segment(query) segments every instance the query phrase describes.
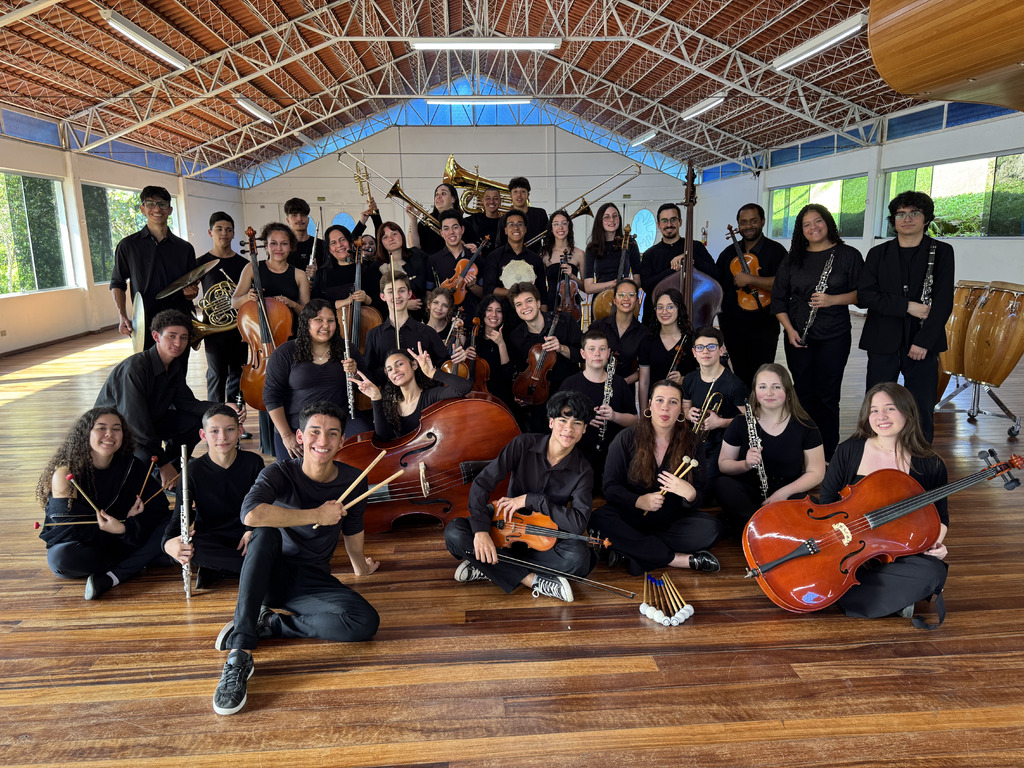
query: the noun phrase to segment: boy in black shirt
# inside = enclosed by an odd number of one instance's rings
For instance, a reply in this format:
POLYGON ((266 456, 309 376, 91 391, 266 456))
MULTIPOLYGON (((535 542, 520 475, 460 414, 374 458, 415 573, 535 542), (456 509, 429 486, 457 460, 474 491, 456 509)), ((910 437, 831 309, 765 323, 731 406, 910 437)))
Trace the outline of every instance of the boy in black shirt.
MULTIPOLYGON (((242 523, 254 528, 243 563, 234 620, 225 624, 214 645, 219 650, 230 650, 213 702, 214 712, 226 715, 239 711, 246 704, 246 684, 254 669, 251 652, 262 638, 318 638, 342 643, 371 639, 379 626, 379 614, 363 597, 331 575, 331 561, 341 533, 356 576, 370 575, 380 564, 363 554, 365 500, 348 508, 337 500, 361 473, 357 469, 333 460, 342 442, 345 414, 337 405, 321 401, 302 409, 297 439, 304 448, 302 457, 272 464, 264 470, 242 504, 242 523), (276 613, 273 608, 285 610, 288 614, 276 613)), ((356 498, 366 490, 365 478, 354 485, 350 498, 356 498)))
MULTIPOLYGON (((225 405, 216 405, 205 412, 200 437, 208 445, 208 453, 188 462, 189 497, 195 506, 190 515, 194 528, 191 545, 181 543, 180 514, 175 514, 169 519, 163 538, 163 549, 172 558, 183 564, 191 562, 200 567, 196 584, 197 589, 208 588, 228 574, 240 574, 250 534, 241 522, 240 511, 243 500, 255 483, 264 466, 263 458, 258 454, 237 449, 240 430, 237 414, 225 405)), ((178 478, 176 499, 180 502, 183 492, 182 481, 178 478)))

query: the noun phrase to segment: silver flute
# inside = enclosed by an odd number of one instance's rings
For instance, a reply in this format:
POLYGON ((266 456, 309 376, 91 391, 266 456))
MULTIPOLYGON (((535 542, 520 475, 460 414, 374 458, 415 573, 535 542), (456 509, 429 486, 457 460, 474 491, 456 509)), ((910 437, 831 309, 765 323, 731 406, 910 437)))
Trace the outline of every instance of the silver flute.
MULTIPOLYGON (((343 309, 341 313, 341 317, 345 348, 345 353, 346 359, 351 359, 350 350, 350 343, 347 319, 347 312, 343 309)), ((353 382, 346 372, 346 387, 348 402, 349 414, 349 418, 353 418, 355 414, 353 382)), ((352 312, 359 311, 356 306, 356 301, 351 304, 352 312)))
MULTIPOLYGON (((824 293, 827 288, 827 284, 833 265, 835 253, 834 247, 829 256, 815 289, 815 293, 824 293)), ((819 307, 813 306, 810 311, 808 321, 801 335, 799 342, 801 346, 806 346, 808 334, 815 320, 819 307)))
MULTIPOLYGON (((182 490, 181 496, 178 500, 180 507, 180 532, 181 543, 186 546, 191 544, 192 540, 189 516, 191 503, 187 475, 188 451, 187 446, 181 445, 181 469, 180 478, 182 490)), ((191 598, 191 567, 190 562, 184 562, 182 566, 182 575, 186 600, 191 598)))
MULTIPOLYGON (((761 450, 762 446, 760 438, 757 432, 757 424, 752 407, 748 406, 745 411, 748 433, 748 440, 751 448, 755 448, 761 450)), ((761 489, 762 499, 767 499, 768 495, 768 484, 762 456, 761 460, 756 467, 758 474, 761 489)))
MULTIPOLYGON (((604 387, 602 405, 609 405, 613 392, 613 379, 616 367, 616 358, 614 354, 611 354, 606 369, 607 378, 604 387)), ((596 450, 601 450, 607 428, 608 422, 607 418, 602 424, 600 428, 596 450)))

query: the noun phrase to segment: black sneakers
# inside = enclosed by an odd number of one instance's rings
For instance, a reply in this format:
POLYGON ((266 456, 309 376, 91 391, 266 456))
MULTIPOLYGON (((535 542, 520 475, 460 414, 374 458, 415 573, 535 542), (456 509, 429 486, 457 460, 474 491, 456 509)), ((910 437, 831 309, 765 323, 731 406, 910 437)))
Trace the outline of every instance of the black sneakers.
MULTIPOLYGON (((257 638, 260 640, 270 639, 276 636, 272 624, 275 613, 272 609, 264 605, 261 608, 257 623, 257 638)), ((229 650, 227 646, 228 638, 234 630, 235 624, 233 619, 225 624, 219 633, 215 641, 215 649, 219 651, 229 650)))
POLYGON ((229 655, 222 672, 222 676, 213 698, 213 710, 220 715, 228 715, 236 713, 244 707, 247 699, 247 682, 254 672, 254 662, 251 654, 243 650, 233 650, 229 655))
POLYGON ((569 582, 566 578, 559 576, 551 576, 540 574, 535 574, 533 585, 533 597, 535 598, 542 595, 552 597, 567 602, 574 602, 574 596, 569 582))

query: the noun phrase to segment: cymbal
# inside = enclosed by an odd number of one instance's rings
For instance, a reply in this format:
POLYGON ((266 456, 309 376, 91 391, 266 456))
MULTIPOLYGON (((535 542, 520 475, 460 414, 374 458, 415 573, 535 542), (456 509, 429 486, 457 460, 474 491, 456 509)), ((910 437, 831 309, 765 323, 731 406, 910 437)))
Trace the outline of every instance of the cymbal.
POLYGON ((162 299, 174 294, 180 290, 197 281, 207 274, 215 269, 219 266, 219 260, 213 260, 193 269, 180 277, 167 286, 156 295, 156 299, 162 299))

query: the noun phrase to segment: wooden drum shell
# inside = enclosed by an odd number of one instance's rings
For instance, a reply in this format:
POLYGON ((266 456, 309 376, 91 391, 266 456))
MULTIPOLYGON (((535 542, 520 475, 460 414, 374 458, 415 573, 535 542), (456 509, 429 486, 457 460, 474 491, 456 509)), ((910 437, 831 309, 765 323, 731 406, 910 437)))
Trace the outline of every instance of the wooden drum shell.
POLYGON ((964 355, 964 374, 969 380, 998 388, 1016 366, 1024 353, 1024 325, 1021 321, 1021 309, 1024 304, 1024 285, 993 281, 978 302, 971 316, 966 335, 964 355))
POLYGON ((964 355, 966 335, 971 316, 981 297, 988 287, 988 283, 980 281, 959 281, 955 288, 952 312, 946 324, 947 350, 939 354, 940 373, 963 375, 965 370, 964 365, 964 355))

